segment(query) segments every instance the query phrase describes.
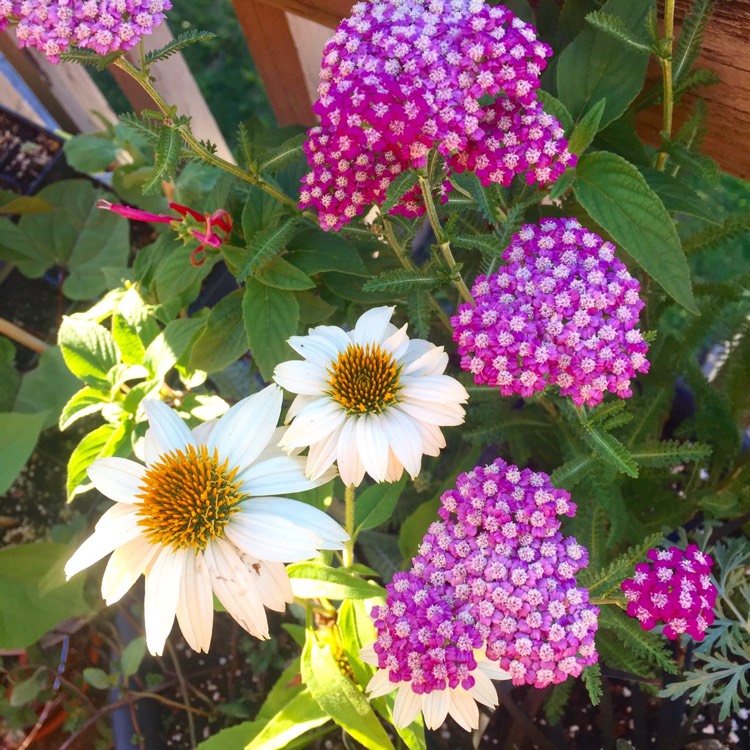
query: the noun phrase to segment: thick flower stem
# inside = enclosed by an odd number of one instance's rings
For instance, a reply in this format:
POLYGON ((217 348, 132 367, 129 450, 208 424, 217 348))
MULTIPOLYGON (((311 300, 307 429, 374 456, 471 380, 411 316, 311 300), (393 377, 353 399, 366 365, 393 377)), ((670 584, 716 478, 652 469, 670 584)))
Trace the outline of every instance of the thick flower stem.
MULTIPOLYGON (((457 264, 451 250, 450 244, 446 238, 439 220, 432 195, 430 183, 426 177, 420 175, 418 179, 425 203, 428 219, 435 235, 436 241, 447 264, 452 272, 455 270, 457 264)), ((468 288, 460 275, 453 277, 453 282, 463 300, 469 302, 473 302, 473 299, 468 288)))
POLYGON ((353 484, 345 487, 345 530, 349 538, 345 543, 345 547, 343 553, 343 567, 348 568, 352 567, 354 560, 354 525, 356 488, 353 484))
MULTIPOLYGON (((406 270, 415 272, 419 270, 417 266, 412 260, 398 241, 390 221, 386 216, 383 221, 385 236, 391 248, 401 264, 406 270)), ((431 293, 429 297, 432 308, 443 326, 452 334, 452 329, 448 315, 431 293)))
POLYGON ((663 78, 663 123, 661 137, 661 148, 656 159, 656 170, 664 171, 667 158, 666 145, 671 136, 672 129, 674 96, 673 87, 672 59, 674 28, 675 0, 666 0, 664 14, 664 39, 668 46, 666 52, 663 52, 659 59, 663 78))

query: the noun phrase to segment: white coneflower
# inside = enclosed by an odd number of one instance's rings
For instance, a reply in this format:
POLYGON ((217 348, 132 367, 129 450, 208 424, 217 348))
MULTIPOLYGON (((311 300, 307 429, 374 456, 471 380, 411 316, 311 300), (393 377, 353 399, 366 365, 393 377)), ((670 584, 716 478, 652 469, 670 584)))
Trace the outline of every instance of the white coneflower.
POLYGON ((463 404, 469 399, 465 389, 456 379, 444 374, 449 358, 442 348, 420 339, 409 339, 405 327, 398 329, 389 322, 395 308, 379 307, 363 313, 350 333, 334 326, 319 326, 310 330, 307 336, 290 337, 289 345, 305 359, 284 362, 275 367, 274 380, 296 396, 287 418, 293 420, 279 444, 288 451, 308 447, 307 476, 318 478, 335 462, 345 485, 359 485, 366 472, 376 481, 397 481, 405 469, 413 479, 419 474, 423 454, 437 456, 446 443, 440 427, 460 425, 464 419, 463 404))
POLYGON ((108 605, 120 600, 143 572, 145 576, 145 625, 148 650, 161 655, 176 616, 186 641, 195 651, 207 651, 211 642, 214 592, 227 611, 253 636, 268 638, 268 625, 264 606, 280 612, 293 597, 284 564, 316 556, 319 549, 341 549, 348 535, 325 513, 301 502, 277 495, 311 489, 333 478, 333 471, 310 480, 304 476, 304 458, 286 455, 276 446, 283 430, 277 429, 283 394, 277 386, 270 386, 259 393, 241 400, 219 419, 190 430, 174 411, 159 401, 144 401, 151 429, 146 434, 145 465, 123 458, 100 458, 91 465, 89 475, 97 489, 117 503, 101 517, 93 533, 68 561, 65 571, 68 578, 112 552, 103 577, 102 594, 108 605))

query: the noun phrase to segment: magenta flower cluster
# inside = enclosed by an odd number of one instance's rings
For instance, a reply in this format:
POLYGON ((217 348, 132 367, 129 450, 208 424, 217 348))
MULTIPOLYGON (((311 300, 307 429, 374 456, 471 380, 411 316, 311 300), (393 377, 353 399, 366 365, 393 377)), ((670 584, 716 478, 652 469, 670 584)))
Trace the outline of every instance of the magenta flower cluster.
POLYGON ((0 0, 0 31, 7 27, 9 22, 18 24, 15 31, 19 47, 34 47, 42 52, 54 63, 58 63, 60 54, 71 47, 88 48, 100 54, 129 50, 164 20, 164 12, 172 7, 169 0, 20 0, 0 0))
POLYGON ((378 634, 374 647, 380 668, 389 670, 391 682, 410 681, 415 694, 474 685, 470 673, 476 666, 475 649, 484 648, 486 657, 510 673, 513 683, 541 688, 580 674, 584 667, 598 660, 594 639, 598 624, 598 608, 588 603, 588 590, 576 586, 576 573, 588 564, 588 551, 571 537, 562 538, 559 515, 574 516, 575 507, 566 491, 552 487, 548 475, 518 468, 498 458, 491 464, 458 476, 457 487, 441 496, 440 520, 431 524, 408 573, 398 573, 387 587, 386 605, 374 608, 372 614, 378 634))
POLYGON ((640 284, 616 257, 614 246, 572 219, 546 219, 539 225, 525 225, 514 237, 502 257, 508 264, 489 277, 478 276, 471 291, 475 302, 462 304, 451 320, 463 369, 472 373, 476 383, 497 387, 504 396, 516 394, 526 397, 557 384, 562 395, 570 395, 576 405, 596 406, 607 390, 624 399, 632 395, 631 380, 637 372, 648 372, 647 344, 636 325, 644 303, 639 297, 640 284))
POLYGON ((651 561, 636 564, 634 578, 624 580, 621 586, 628 600, 627 614, 638 619, 643 629, 650 630, 664 622, 663 634, 673 641, 685 632, 698 641, 703 638, 707 629, 715 620, 714 608, 717 595, 717 590, 710 577, 712 558, 700 551, 696 545, 690 544, 684 551, 677 547, 671 547, 667 550, 651 549, 646 556, 651 561))
MULTIPOLYGON (((508 185, 515 175, 526 174, 528 183, 551 184, 576 159, 567 150, 561 126, 554 117, 545 113, 536 98, 540 75, 552 50, 537 39, 535 30, 502 6, 488 6, 483 0, 384 0, 356 4, 324 49, 318 100, 314 108, 322 123, 310 130, 305 149, 311 170, 302 180, 300 206, 317 208, 323 229, 338 229, 373 203, 382 203, 391 182, 407 168, 425 168, 429 152, 435 147, 445 160, 446 178, 451 172, 474 171, 483 183, 508 185)), ((412 188, 393 211, 412 216, 425 212, 424 202, 418 188, 412 188)), ((444 198, 451 185, 445 179, 436 197, 444 198)))

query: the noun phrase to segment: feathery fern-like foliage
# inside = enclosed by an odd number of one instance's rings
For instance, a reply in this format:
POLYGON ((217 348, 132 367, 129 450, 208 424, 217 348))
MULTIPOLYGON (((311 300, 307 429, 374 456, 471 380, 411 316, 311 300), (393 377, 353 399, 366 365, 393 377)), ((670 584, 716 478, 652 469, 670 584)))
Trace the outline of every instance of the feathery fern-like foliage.
POLYGON ((674 47, 672 58, 673 83, 677 89, 681 82, 691 71, 700 53, 704 34, 714 7, 714 0, 694 0, 690 10, 683 22, 678 39, 674 47))
POLYGON ((159 49, 150 51, 145 54, 144 59, 145 64, 148 65, 165 59, 196 43, 210 40, 216 38, 216 34, 211 32, 198 30, 191 30, 182 33, 159 49))
POLYGON ((648 41, 636 35, 628 28, 620 17, 611 14, 604 11, 593 11, 586 16, 586 22, 598 30, 607 34, 630 48, 643 52, 652 52, 652 47, 648 41))

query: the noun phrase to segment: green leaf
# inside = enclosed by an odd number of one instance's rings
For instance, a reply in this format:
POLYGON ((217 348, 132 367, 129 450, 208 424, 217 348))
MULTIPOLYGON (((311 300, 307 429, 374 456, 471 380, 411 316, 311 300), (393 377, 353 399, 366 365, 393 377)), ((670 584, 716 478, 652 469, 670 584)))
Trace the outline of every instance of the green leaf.
POLYGON ((120 666, 123 677, 127 678, 135 674, 138 670, 146 653, 146 640, 144 636, 140 636, 133 639, 123 650, 120 660, 120 666))
POLYGON ((406 483, 406 478, 404 475, 398 482, 390 483, 385 482, 372 485, 356 498, 355 507, 355 536, 362 530, 376 528, 390 518, 406 483))
POLYGON ((183 139, 177 126, 165 126, 161 129, 155 148, 156 163, 150 177, 143 183, 143 190, 144 194, 153 193, 161 189, 162 182, 172 182, 182 157, 183 139))
POLYGON ((550 476, 551 481, 554 486, 570 489, 583 479, 585 478, 589 471, 596 467, 596 462, 592 457, 583 455, 570 460, 555 469, 550 476))
POLYGON ((0 495, 4 494, 15 480, 34 450, 46 416, 46 412, 41 412, 34 414, 6 413, 0 413, 0 455, 2 459, 0 463, 0 495))
POLYGON ((498 218, 496 210, 495 202, 488 193, 488 188, 485 188, 475 174, 471 173, 454 174, 452 179, 460 186, 471 194, 477 208, 488 222, 490 222, 493 226, 498 224, 498 218))
POLYGON ((665 172, 659 171, 646 167, 639 167, 639 170, 652 190, 658 195, 669 213, 682 213, 692 215, 717 226, 722 222, 721 209, 711 200, 698 194, 685 180, 676 178, 665 172))
POLYGON ((285 142, 267 154, 260 165, 260 171, 274 173, 289 165, 289 164, 303 156, 303 145, 306 139, 306 133, 300 133, 285 142))
POLYGON ((683 442, 671 440, 648 442, 641 444, 631 453, 632 457, 639 465, 656 467, 673 466, 678 463, 704 461, 712 455, 712 447, 706 444, 683 442))
POLYGON ((43 667, 39 667, 32 676, 13 685, 12 691, 10 697, 9 702, 12 707, 18 707, 23 706, 35 700, 39 694, 47 686, 47 670, 43 667))
POLYGON ((29 646, 54 627, 63 619, 87 614, 90 609, 83 595, 85 576, 77 576, 66 583, 63 568, 72 551, 69 546, 47 542, 39 542, 0 550, 0 600, 11 605, 0 608, 0 649, 22 649, 29 646))
POLYGON ((163 60, 191 45, 200 42, 209 41, 216 38, 216 34, 207 31, 193 30, 182 33, 170 41, 163 47, 147 52, 144 57, 145 64, 149 65, 155 62, 163 60))
MULTIPOLYGON (((648 53, 614 43, 608 33, 588 28, 582 31, 559 57, 557 69, 558 98, 567 107, 574 119, 578 120, 601 99, 606 99, 606 106, 600 122, 600 127, 604 127, 622 114, 643 87, 649 57, 648 53)), ((643 27, 647 15, 652 6, 652 0, 610 0, 603 6, 602 11, 620 18, 626 31, 636 32, 643 27)))
POLYGON ((638 478, 638 467, 630 452, 622 443, 609 433, 589 425, 584 425, 582 433, 586 442, 598 456, 621 472, 635 478, 638 478))
POLYGON ((382 273, 366 282, 362 288, 366 291, 390 291, 396 294, 406 294, 416 290, 431 291, 445 284, 447 279, 439 273, 426 268, 418 271, 413 271, 405 269, 395 269, 382 273))
POLYGON ((307 685, 312 696, 320 706, 332 719, 358 742, 371 750, 393 750, 393 745, 373 711, 367 698, 341 670, 328 644, 319 644, 313 632, 309 630, 302 654, 301 665, 302 679, 307 685))
POLYGON ((85 416, 101 411, 105 404, 111 400, 109 392, 93 388, 87 386, 75 393, 64 406, 59 418, 59 429, 63 431, 77 420, 85 416))
POLYGON ((258 233, 266 229, 277 226, 284 211, 283 206, 275 199, 256 186, 251 186, 248 190, 247 196, 243 210, 241 221, 244 237, 247 244, 258 233))
POLYGON ((573 127, 573 118, 565 105, 559 100, 546 91, 539 89, 537 94, 545 112, 552 115, 559 121, 561 126, 566 133, 570 133, 573 127))
MULTIPOLYGON (((237 279, 243 280, 265 265, 269 260, 285 247, 289 239, 295 234, 298 227, 298 217, 291 217, 277 225, 268 227, 257 232, 247 239, 247 251, 244 255, 243 262, 238 265, 237 279)), ((230 262, 236 263, 237 258, 231 258, 230 262)))
POLYGON ((591 143, 599 130, 599 125, 606 106, 606 99, 601 99, 587 111, 576 126, 571 135, 568 144, 568 150, 577 155, 581 155, 591 143))
MULTIPOLYGON (((245 750, 286 750, 291 747, 294 740, 309 731, 323 725, 329 720, 329 716, 312 696, 308 690, 304 690, 293 698, 257 732, 251 742, 245 746, 245 750)), ((210 748, 210 750, 226 750, 227 744, 210 748)), ((251 722, 254 726, 258 722, 251 722)))
POLYGON ((583 672, 581 676, 586 687, 592 705, 597 706, 600 702, 602 697, 601 668, 599 664, 593 664, 584 668, 583 672))
POLYGON ((370 276, 368 271, 355 247, 345 239, 339 235, 325 233, 316 227, 299 232, 288 244, 289 255, 284 256, 287 260, 309 275, 333 271, 364 276, 370 276))
POLYGON ((386 191, 386 197, 381 207, 381 214, 388 214, 401 200, 406 192, 408 192, 417 182, 417 174, 412 169, 407 169, 399 174, 391 182, 386 191))
POLYGON ((648 42, 639 37, 626 27, 622 19, 609 13, 602 11, 595 11, 586 15, 586 21, 596 29, 605 33, 629 47, 636 50, 647 53, 651 53, 651 48, 648 42))
POLYGON ((263 284, 271 287, 293 291, 301 291, 314 288, 316 284, 307 274, 283 258, 275 255, 262 267, 256 271, 255 278, 263 284))
POLYGON ((124 362, 136 364, 142 363, 145 352, 145 346, 149 345, 160 332, 156 319, 142 298, 136 286, 132 286, 125 293, 119 301, 112 318, 112 334, 122 354, 122 358, 124 362))
POLYGON ((106 328, 91 321, 65 316, 58 332, 58 341, 64 360, 71 372, 90 386, 107 380, 107 374, 120 360, 120 353, 112 335, 106 328))
POLYGON ((16 348, 14 343, 10 339, 0 336, 0 411, 12 411, 21 381, 21 377, 14 364, 16 353, 16 348))
POLYGON ((356 599, 367 599, 384 595, 384 589, 372 582, 365 581, 354 574, 341 568, 333 568, 322 563, 313 561, 290 564, 287 569, 295 596, 302 598, 313 598, 322 597, 335 600, 356 599))
POLYGON ((193 345, 190 361, 190 367, 211 373, 223 370, 248 351, 248 340, 243 317, 243 290, 238 289, 221 299, 211 310, 205 327, 193 345))
POLYGON ((127 445, 129 451, 130 428, 124 424, 116 425, 109 423, 105 423, 84 437, 78 444, 69 458, 67 470, 67 491, 69 502, 77 495, 90 490, 93 486, 87 477, 87 469, 96 458, 115 455, 127 445))
POLYGON ((583 155, 578 163, 574 189, 577 199, 588 213, 675 300, 693 313, 698 313, 693 295, 688 264, 674 225, 662 202, 635 167, 620 156, 606 152, 583 155))
POLYGON ((188 318, 171 321, 148 347, 145 353, 143 363, 154 379, 161 381, 175 364, 185 355, 194 339, 206 324, 206 318, 188 318))
POLYGON ((37 196, 20 196, 13 192, 0 189, 0 214, 4 214, 9 216, 48 212, 53 210, 54 208, 50 203, 37 196))
POLYGON ((100 134, 86 134, 75 136, 66 141, 64 145, 65 158, 71 168, 82 173, 93 173, 104 172, 117 157, 120 150, 111 138, 100 134))
POLYGON ((100 668, 89 667, 84 669, 82 675, 85 681, 94 688, 102 690, 109 690, 113 685, 113 681, 109 674, 100 668))
POLYGON ((683 21, 677 41, 674 47, 673 55, 672 74, 674 84, 678 86, 690 72, 701 51, 704 35, 714 7, 714 0, 693 0, 690 11, 683 21))
POLYGON ((291 292, 266 286, 252 279, 248 279, 243 299, 243 315, 248 338, 253 357, 264 379, 269 382, 272 378, 274 366, 292 356, 292 351, 287 343, 287 339, 296 333, 299 319, 299 306, 295 297, 291 292))

